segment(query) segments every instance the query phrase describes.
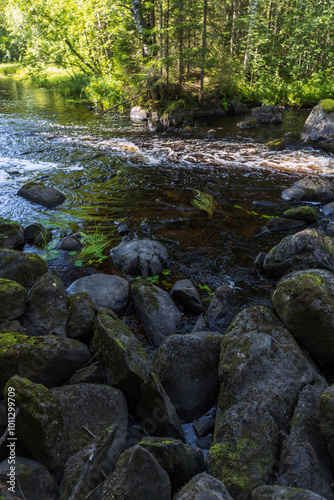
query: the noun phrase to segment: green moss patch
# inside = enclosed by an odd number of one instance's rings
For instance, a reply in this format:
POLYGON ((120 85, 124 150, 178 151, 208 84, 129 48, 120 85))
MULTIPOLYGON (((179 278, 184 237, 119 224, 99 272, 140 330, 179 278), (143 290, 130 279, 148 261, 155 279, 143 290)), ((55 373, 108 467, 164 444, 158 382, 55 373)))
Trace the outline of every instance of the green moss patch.
POLYGON ((323 99, 320 104, 321 106, 323 111, 328 114, 334 112, 334 100, 332 99, 323 99))

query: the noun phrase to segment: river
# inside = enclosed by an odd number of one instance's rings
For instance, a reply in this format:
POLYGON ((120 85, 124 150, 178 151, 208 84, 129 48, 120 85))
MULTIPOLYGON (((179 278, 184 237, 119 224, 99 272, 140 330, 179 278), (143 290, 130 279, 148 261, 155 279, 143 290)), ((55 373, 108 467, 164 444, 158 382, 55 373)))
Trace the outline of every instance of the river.
MULTIPOLYGON (((127 117, 91 112, 86 105, 65 100, 55 91, 34 88, 5 77, 0 77, 0 177, 1 191, 0 216, 26 224, 38 221, 53 227, 56 239, 77 231, 89 232, 95 228, 110 233, 110 248, 122 241, 116 228, 123 222, 140 236, 152 235, 167 245, 170 255, 169 268, 171 272, 168 278, 171 282, 179 277, 188 277, 201 286, 207 285, 212 291, 222 283, 233 285, 236 291, 236 308, 260 302, 268 305, 273 284, 253 272, 254 259, 260 251, 267 251, 287 233, 261 234, 261 229, 268 221, 268 216, 280 216, 289 206, 281 197, 282 190, 298 179, 310 174, 333 177, 334 156, 307 147, 297 152, 271 152, 265 144, 268 140, 288 135, 297 140, 309 111, 285 111, 283 124, 242 130, 235 126, 243 117, 222 117, 198 122, 188 131, 167 131, 160 134, 148 133, 145 126, 131 123, 127 117), (31 203, 15 195, 20 187, 29 180, 40 181, 57 188, 67 196, 64 205, 51 210, 31 203), (217 204, 212 216, 193 205, 197 190, 211 195, 217 204)), ((66 285, 87 271, 75 266, 73 260, 62 251, 48 264, 57 269, 66 285)), ((117 273, 110 258, 102 262, 99 271, 117 273)), ((37 251, 26 244, 25 251, 37 251)))

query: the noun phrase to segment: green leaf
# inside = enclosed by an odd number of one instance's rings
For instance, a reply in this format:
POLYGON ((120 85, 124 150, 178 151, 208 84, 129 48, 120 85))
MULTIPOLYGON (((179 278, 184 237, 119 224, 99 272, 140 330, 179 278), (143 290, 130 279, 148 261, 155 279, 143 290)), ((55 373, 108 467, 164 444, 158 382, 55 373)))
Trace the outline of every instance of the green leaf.
POLYGON ((79 267, 83 266, 83 261, 82 260, 78 260, 76 261, 75 262, 75 266, 79 267))

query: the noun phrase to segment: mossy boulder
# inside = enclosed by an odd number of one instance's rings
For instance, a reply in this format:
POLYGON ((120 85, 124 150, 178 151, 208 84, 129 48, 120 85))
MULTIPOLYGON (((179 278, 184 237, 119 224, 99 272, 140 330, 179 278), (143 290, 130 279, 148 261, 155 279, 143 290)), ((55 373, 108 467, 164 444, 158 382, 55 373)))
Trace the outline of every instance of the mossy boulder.
POLYGON ((0 218, 0 248, 14 249, 20 247, 22 247, 25 243, 25 238, 23 234, 23 227, 19 223, 12 221, 7 220, 1 217, 0 218))
POLYGON ((65 195, 58 190, 52 187, 50 187, 38 182, 29 182, 21 187, 17 193, 17 195, 22 197, 25 199, 34 203, 42 205, 48 208, 53 208, 63 203, 65 199, 65 195))
POLYGON ((318 177, 307 177, 295 182, 291 187, 284 190, 282 194, 283 199, 289 201, 302 202, 300 201, 309 202, 318 202, 322 204, 328 203, 334 200, 334 184, 329 180, 318 177))
POLYGON ((186 445, 180 440, 169 440, 165 438, 149 437, 139 442, 139 445, 149 451, 159 464, 168 474, 171 484, 172 496, 195 475, 205 470, 205 464, 203 452, 199 449, 193 448, 186 445))
POLYGON ((41 463, 47 468, 52 470, 59 464, 62 456, 64 441, 62 409, 59 400, 44 386, 40 384, 36 384, 24 378, 18 376, 14 376, 8 381, 5 391, 5 396, 8 397, 8 392, 15 391, 15 403, 20 409, 19 413, 16 419, 15 433, 18 439, 18 443, 27 451, 32 458, 41 463))
POLYGON ((273 151, 281 151, 285 150, 296 151, 302 148, 301 144, 297 141, 288 137, 282 137, 284 138, 275 139, 270 141, 266 144, 272 152, 273 151))
POLYGON ((174 499, 175 500, 233 500, 223 482, 212 476, 204 473, 200 473, 193 477, 177 494, 174 499))
POLYGON ((21 285, 14 281, 0 278, 0 320, 12 320, 18 318, 24 314, 27 305, 28 295, 27 290, 21 285))
POLYGON ((82 292, 86 293, 90 296, 95 308, 106 308, 111 310, 120 315, 128 307, 130 289, 129 284, 126 280, 118 276, 99 273, 80 278, 72 283, 67 289, 67 293, 71 295, 82 292))
POLYGON ((29 306, 22 320, 22 324, 26 329, 27 333, 31 335, 51 335, 66 336, 66 324, 69 317, 69 313, 67 309, 67 299, 66 290, 61 281, 58 275, 55 271, 50 271, 38 278, 30 291, 29 298, 29 306))
POLYGON ((147 335, 156 348, 170 335, 175 334, 177 328, 180 324, 182 319, 182 315, 170 296, 167 292, 152 284, 144 280, 139 280, 131 285, 133 301, 136 310, 140 317, 147 335))
POLYGON ((67 305, 69 316, 66 326, 66 332, 69 337, 79 340, 85 343, 89 343, 93 335, 93 327, 96 313, 94 305, 89 295, 84 292, 72 294, 68 299, 67 305))
MULTIPOLYGON (((56 480, 46 468, 40 463, 32 459, 16 456, 15 459, 15 470, 16 482, 15 489, 16 495, 7 491, 6 494, 10 496, 2 497, 0 493, 0 499, 4 498, 12 499, 24 497, 27 500, 35 500, 39 499, 48 500, 58 500, 58 492, 59 488, 56 480)), ((8 487, 7 481, 10 470, 10 465, 7 459, 0 463, 0 491, 4 493, 8 487)))
POLYGON ((285 486, 269 485, 265 485, 259 487, 255 489, 252 493, 251 499, 254 500, 313 500, 325 500, 326 497, 321 496, 313 492, 306 489, 285 486))
POLYGON ((259 123, 256 117, 250 117, 238 123, 237 124, 238 127, 242 129, 245 129, 257 127, 259 124, 259 123))
POLYGON ((202 415, 214 405, 218 394, 218 370, 220 350, 222 335, 218 333, 206 332, 198 332, 194 334, 180 335, 174 335, 166 339, 157 350, 153 359, 153 363, 156 373, 160 377, 162 384, 174 405, 180 418, 190 423, 194 418, 202 415))
POLYGON ((264 259, 263 268, 266 275, 270 278, 280 278, 289 271, 310 268, 320 268, 334 271, 334 244, 332 239, 321 232, 314 229, 304 229, 306 230, 284 237, 279 244, 271 249, 264 259))
POLYGON ((321 432, 327 443, 328 449, 333 464, 334 460, 334 386, 333 384, 324 391, 320 398, 318 409, 318 417, 320 425, 321 432))
POLYGON ((290 219, 299 220, 309 222, 315 222, 317 221, 319 216, 317 211, 313 207, 305 206, 300 206, 298 207, 289 209, 284 212, 284 216, 290 219))
POLYGON ((27 254, 14 250, 4 249, 0 249, 0 278, 7 279, 15 281, 28 289, 32 287, 38 277, 40 277, 48 271, 48 267, 45 261, 37 255, 31 253, 27 254))
POLYGON ((102 486, 102 497, 106 500, 170 500, 171 496, 171 487, 169 478, 167 473, 159 464, 151 454, 141 446, 137 445, 123 452, 118 461, 115 470, 102 486))
POLYGON ((293 335, 295 339, 317 359, 329 363, 334 361, 334 274, 328 271, 319 269, 310 269, 308 270, 296 272, 281 280, 278 284, 272 298, 274 307, 277 313, 287 328, 293 335))
POLYGON ((318 414, 318 406, 321 395, 327 389, 327 384, 323 378, 319 377, 313 385, 306 385, 301 392, 288 429, 282 444, 280 454, 277 478, 275 482, 279 485, 288 486, 293 484, 295 488, 304 488, 320 495, 327 499, 333 499, 334 497, 331 487, 333 481, 333 477, 330 459, 325 441, 321 434, 319 425, 318 414))
POLYGON ((90 353, 87 347, 83 344, 77 341, 71 339, 52 336, 37 337, 25 335, 13 332, 8 332, 0 334, 0 363, 1 367, 0 376, 0 391, 3 392, 5 386, 10 378, 15 375, 27 378, 33 382, 40 383, 48 387, 52 387, 60 385, 68 380, 75 371, 83 367, 90 360, 90 353))
POLYGON ((128 413, 126 401, 123 395, 119 390, 106 385, 94 384, 76 384, 52 389, 52 394, 59 400, 61 404, 64 423, 64 431, 65 441, 63 457, 65 461, 91 443, 105 434, 107 430, 115 426, 117 427, 119 436, 125 443, 128 421, 128 413))
POLYGON ((334 100, 330 99, 323 99, 318 105, 314 107, 307 119, 301 134, 301 141, 318 145, 327 150, 334 151, 334 100))
POLYGON ((273 468, 278 450, 278 428, 273 417, 257 402, 241 402, 231 407, 224 413, 216 433, 215 440, 207 455, 207 469, 208 473, 223 481, 231 495, 237 500, 250 498, 251 491, 262 484, 267 484, 273 468))

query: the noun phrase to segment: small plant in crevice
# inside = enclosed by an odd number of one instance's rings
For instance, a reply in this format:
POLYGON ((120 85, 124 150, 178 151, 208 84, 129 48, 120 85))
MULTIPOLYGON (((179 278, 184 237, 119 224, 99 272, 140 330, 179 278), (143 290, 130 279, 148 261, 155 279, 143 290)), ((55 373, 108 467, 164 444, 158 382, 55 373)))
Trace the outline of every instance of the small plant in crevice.
POLYGON ((110 237, 111 233, 102 233, 96 225, 93 233, 87 234, 79 231, 79 233, 83 247, 79 252, 73 251, 68 254, 76 257, 75 266, 79 267, 85 265, 96 265, 101 264, 103 260, 109 258, 103 253, 110 243, 110 237))
MULTIPOLYGON (((171 278, 169 278, 171 271, 172 270, 162 269, 161 274, 162 274, 164 278, 160 279, 160 275, 149 276, 145 278, 145 281, 149 282, 153 284, 161 284, 164 288, 169 288, 173 285, 166 280, 171 278)), ((136 276, 135 280, 139 280, 144 279, 140 276, 136 276)))

